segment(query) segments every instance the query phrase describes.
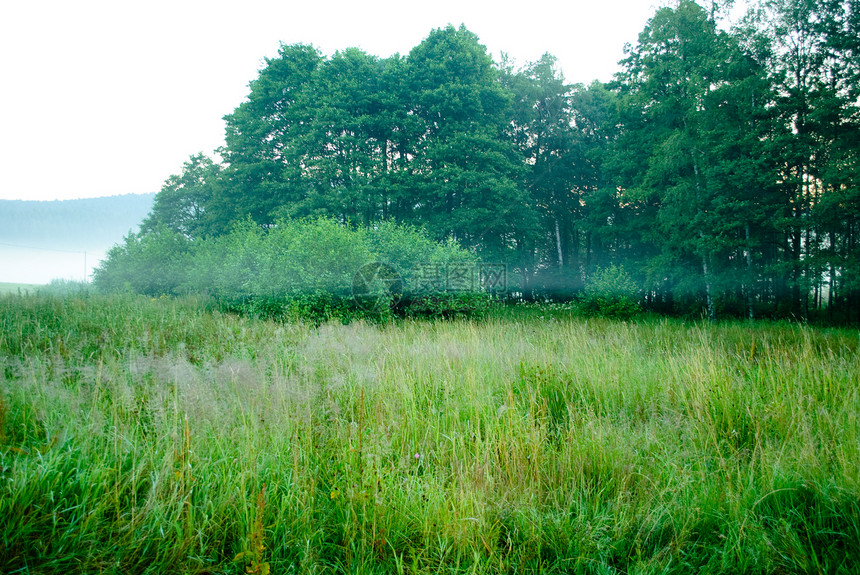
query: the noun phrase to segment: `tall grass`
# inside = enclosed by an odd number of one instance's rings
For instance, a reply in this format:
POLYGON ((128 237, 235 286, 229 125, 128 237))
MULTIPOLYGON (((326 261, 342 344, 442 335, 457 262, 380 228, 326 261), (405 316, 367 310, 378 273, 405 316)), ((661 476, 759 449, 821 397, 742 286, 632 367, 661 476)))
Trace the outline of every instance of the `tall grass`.
POLYGON ((860 573, 860 338, 856 331, 824 330, 789 324, 699 324, 657 319, 628 323, 514 312, 479 321, 395 322, 384 325, 284 325, 222 314, 197 300, 89 296, 76 298, 6 296, 0 300, 0 458, 0 572, 198 573, 860 573))

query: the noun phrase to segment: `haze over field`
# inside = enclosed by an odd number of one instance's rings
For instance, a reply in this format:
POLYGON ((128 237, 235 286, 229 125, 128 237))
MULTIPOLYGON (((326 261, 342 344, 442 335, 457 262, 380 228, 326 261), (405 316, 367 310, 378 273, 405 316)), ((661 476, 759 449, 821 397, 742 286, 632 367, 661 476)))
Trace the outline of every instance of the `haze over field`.
POLYGON ((0 200, 0 282, 16 283, 45 284, 54 279, 87 280, 109 249, 131 231, 135 231, 151 208, 154 194, 119 196, 91 199, 43 202, 0 200))

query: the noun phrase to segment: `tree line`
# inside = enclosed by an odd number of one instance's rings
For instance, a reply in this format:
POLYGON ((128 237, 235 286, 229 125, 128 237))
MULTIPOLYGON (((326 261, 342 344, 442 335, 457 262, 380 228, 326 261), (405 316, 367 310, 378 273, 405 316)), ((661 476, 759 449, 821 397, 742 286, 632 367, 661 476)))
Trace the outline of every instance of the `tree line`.
POLYGON ((135 242, 174 233, 191 242, 225 235, 248 218, 264 230, 286 220, 315 217, 371 228, 385 221, 422 228, 434 241, 455 241, 485 261, 508 264, 519 297, 567 298, 578 292, 594 274, 613 265, 626 271, 642 290, 643 303, 650 309, 671 313, 860 321, 860 0, 758 0, 738 25, 723 25, 731 2, 680 0, 657 10, 626 54, 613 81, 587 85, 567 84, 550 54, 521 67, 507 59, 495 63, 477 37, 464 27, 435 29, 405 56, 377 57, 351 47, 326 58, 311 45, 283 45, 251 82, 248 98, 226 117, 226 143, 217 162, 202 154, 190 158, 180 174, 168 178, 135 242))

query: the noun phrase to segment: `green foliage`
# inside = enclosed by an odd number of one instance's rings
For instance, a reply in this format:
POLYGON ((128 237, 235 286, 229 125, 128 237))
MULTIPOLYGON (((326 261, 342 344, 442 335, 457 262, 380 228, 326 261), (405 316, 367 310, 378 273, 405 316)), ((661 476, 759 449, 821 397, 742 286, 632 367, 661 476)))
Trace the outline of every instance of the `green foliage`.
MULTIPOLYGON (((438 266, 476 264, 476 257, 452 241, 441 243, 433 242, 426 233, 412 227, 383 222, 369 228, 343 225, 330 218, 281 220, 269 229, 262 228, 249 219, 238 224, 226 235, 190 241, 183 235, 161 226, 151 233, 127 237, 125 245, 114 248, 95 274, 94 285, 103 292, 129 292, 150 295, 198 293, 212 295, 227 309, 269 319, 310 321, 317 324, 333 319, 348 321, 359 318, 387 319, 393 314, 459 316, 481 312, 484 305, 477 305, 478 297, 441 297, 451 305, 440 313, 406 311, 403 306, 385 305, 367 309, 353 294, 354 276, 367 264, 378 261, 392 267, 407 288, 416 282, 415 273, 423 265, 438 266)), ((396 294, 387 294, 393 300, 396 294)))
POLYGON ((498 80, 498 72, 485 47, 467 29, 448 27, 433 32, 405 58, 380 59, 352 47, 324 59, 316 50, 304 45, 284 46, 252 82, 248 100, 227 117, 226 167, 220 172, 196 157, 164 185, 161 220, 177 221, 187 206, 203 207, 209 231, 222 235, 247 216, 261 226, 270 226, 281 218, 328 217, 369 226, 389 219, 425 227, 437 242, 454 235, 464 247, 480 249, 494 259, 511 255, 511 229, 519 235, 534 235, 537 220, 533 205, 520 180, 523 170, 522 161, 506 134, 511 94, 498 80))
POLYGON ((217 181, 222 167, 201 153, 191 157, 184 165, 181 174, 169 177, 156 197, 151 212, 141 226, 141 232, 146 232, 164 226, 174 232, 190 238, 200 238, 206 230, 210 219, 208 211, 217 181))
POLYGON ((90 293, 91 289, 89 284, 81 281, 70 280, 54 279, 46 285, 39 287, 37 291, 41 294, 61 296, 72 296, 77 295, 84 296, 90 293))
POLYGON ((485 317, 490 310, 498 304, 498 300, 491 294, 470 292, 444 292, 436 294, 429 294, 413 296, 401 302, 398 311, 407 317, 432 319, 479 318, 485 317))
POLYGON ((420 265, 427 264, 443 266, 451 264, 475 264, 478 260, 473 253, 462 248, 458 242, 451 239, 441 242, 434 241, 425 229, 407 225, 398 225, 391 221, 384 221, 362 230, 367 247, 375 260, 393 266, 402 277, 407 287, 416 285, 420 265))
POLYGON ((435 243, 452 239, 485 262, 505 263, 521 277, 523 299, 570 298, 582 279, 610 263, 620 264, 643 283, 649 309, 677 314, 778 315, 810 319, 825 313, 830 321, 852 321, 860 308, 858 170, 860 134, 857 7, 855 1, 758 0, 734 29, 723 21, 731 2, 680 0, 657 9, 629 50, 611 84, 568 85, 550 54, 518 67, 507 59, 497 65, 474 33, 461 26, 435 29, 406 55, 381 58, 351 47, 328 57, 307 44, 283 45, 250 83, 249 97, 228 116, 223 166, 198 154, 165 183, 142 235, 156 234, 158 242, 137 236, 121 250, 164 256, 172 239, 159 226, 181 236, 174 247, 196 252, 190 264, 176 251, 177 264, 196 268, 188 277, 160 282, 140 281, 115 266, 99 282, 153 293, 208 289, 240 298, 281 297, 288 292, 344 294, 349 285, 347 269, 369 256, 393 264, 407 277, 415 257, 426 240, 397 240, 386 225, 417 226, 435 243), (327 218, 372 229, 391 257, 360 241, 345 243, 337 230, 284 228, 283 222, 327 218), (257 237, 235 230, 250 223, 266 230, 257 237), (288 248, 273 248, 267 234, 299 234, 278 240, 288 248), (332 244, 343 258, 330 260, 332 244))
POLYGON ((193 244, 183 235, 176 232, 164 225, 160 225, 146 234, 128 234, 123 243, 115 246, 108 251, 105 258, 93 274, 93 284, 96 288, 106 292, 124 292, 154 295, 177 293, 185 280, 193 244))
POLYGON ((290 323, 307 323, 311 325, 320 325, 330 321, 336 321, 344 323, 363 319, 373 322, 385 321, 394 318, 390 308, 376 308, 366 309, 358 304, 352 295, 337 294, 327 291, 299 291, 275 295, 250 295, 244 296, 234 295, 222 296, 218 298, 219 309, 226 312, 234 312, 251 317, 290 323))
POLYGON ((585 314, 618 319, 629 319, 642 311, 640 289, 622 266, 613 265, 597 270, 586 283, 583 292, 577 300, 585 314))

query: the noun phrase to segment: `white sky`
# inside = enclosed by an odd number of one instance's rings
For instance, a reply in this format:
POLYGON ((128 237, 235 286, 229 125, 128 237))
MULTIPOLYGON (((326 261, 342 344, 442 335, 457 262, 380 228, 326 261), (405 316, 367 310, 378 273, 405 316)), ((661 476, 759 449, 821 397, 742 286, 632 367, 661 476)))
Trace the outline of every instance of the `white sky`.
POLYGON ((567 81, 584 83, 611 79, 626 42, 633 43, 661 0, 554 0, 544 1, 426 0, 422 3, 387 0, 286 0, 282 1, 152 0, 133 2, 126 0, 6 0, 0 4, 0 194, 0 199, 52 200, 159 191, 165 179, 178 171, 190 155, 202 151, 208 154, 223 143, 223 118, 247 96, 247 84, 256 77, 265 57, 275 57, 280 43, 310 42, 327 55, 354 45, 383 58, 397 52, 405 55, 435 28, 463 24, 477 35, 497 61, 502 50, 522 64, 538 59, 545 51, 557 56, 567 81))

